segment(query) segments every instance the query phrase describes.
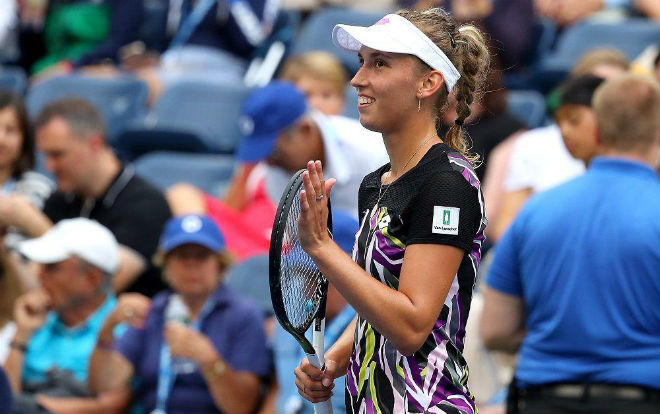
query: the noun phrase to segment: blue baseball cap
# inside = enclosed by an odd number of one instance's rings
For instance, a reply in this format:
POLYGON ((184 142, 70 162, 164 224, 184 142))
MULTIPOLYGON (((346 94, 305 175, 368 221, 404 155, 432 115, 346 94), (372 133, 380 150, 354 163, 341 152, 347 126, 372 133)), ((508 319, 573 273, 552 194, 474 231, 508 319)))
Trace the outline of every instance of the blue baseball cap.
POLYGON ((203 246, 214 252, 219 252, 225 249, 225 240, 220 230, 213 220, 206 216, 192 214, 184 216, 171 218, 166 222, 163 233, 160 240, 159 247, 162 253, 167 254, 177 247, 186 244, 194 244, 203 246))
POLYGON ((278 136, 281 131, 293 125, 307 110, 305 95, 291 83, 279 81, 273 81, 264 87, 254 90, 245 100, 239 122, 239 126, 242 136, 235 156, 239 161, 250 162, 257 162, 267 158, 273 150, 278 136))

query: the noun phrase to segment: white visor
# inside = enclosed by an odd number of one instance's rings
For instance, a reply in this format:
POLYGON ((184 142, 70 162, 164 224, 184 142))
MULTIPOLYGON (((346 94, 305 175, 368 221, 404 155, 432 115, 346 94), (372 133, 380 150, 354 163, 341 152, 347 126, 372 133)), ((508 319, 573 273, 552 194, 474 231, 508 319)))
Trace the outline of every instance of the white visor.
POLYGON ((388 14, 373 25, 368 27, 339 24, 333 27, 332 38, 335 45, 349 51, 359 51, 363 45, 373 49, 385 52, 408 54, 416 56, 434 69, 439 71, 443 76, 448 92, 452 89, 460 77, 459 73, 447 56, 421 31, 413 24, 404 17, 394 14, 388 14))

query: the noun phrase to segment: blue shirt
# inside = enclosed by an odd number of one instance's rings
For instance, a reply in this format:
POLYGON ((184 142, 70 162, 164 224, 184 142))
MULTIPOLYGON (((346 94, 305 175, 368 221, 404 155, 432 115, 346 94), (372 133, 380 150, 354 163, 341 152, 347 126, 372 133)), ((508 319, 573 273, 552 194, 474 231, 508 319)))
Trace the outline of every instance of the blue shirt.
POLYGON ((82 323, 74 327, 67 327, 61 320, 55 311, 48 312, 44 325, 34 333, 28 344, 28 349, 25 355, 23 377, 23 382, 36 382, 45 380, 47 371, 55 367, 64 370, 71 370, 74 374, 75 378, 83 382, 87 381, 87 370, 90 356, 95 346, 98 334, 106 318, 113 310, 116 304, 116 298, 110 295, 102 305, 82 323))
MULTIPOLYGON (((200 325, 200 331, 209 338, 226 363, 235 370, 249 372, 264 378, 269 373, 269 362, 261 312, 256 305, 239 296, 229 288, 221 284, 213 295, 214 304, 212 310, 200 325)), ((124 334, 116 343, 116 350, 124 356, 134 367, 137 384, 134 397, 143 412, 151 412, 155 407, 159 368, 159 360, 160 350, 163 343, 164 312, 172 292, 167 290, 155 296, 143 329, 128 328, 124 334)), ((196 371, 189 374, 181 374, 176 377, 167 402, 167 413, 216 413, 220 412, 214 403, 205 381, 200 372, 196 371)))
POLYGON ((585 175, 530 199, 498 245, 488 280, 489 285, 500 292, 521 297, 525 305, 525 322, 527 333, 521 347, 516 376, 522 385, 556 382, 597 382, 635 384, 660 389, 660 179, 650 167, 629 160, 599 157, 594 160, 585 175))
MULTIPOLYGON (((296 413, 301 414, 314 414, 313 404, 303 398, 298 394, 293 371, 306 355, 297 341, 278 324, 276 328, 275 337, 273 345, 276 371, 279 390, 276 412, 282 414, 296 413)), ((353 308, 347 305, 343 310, 327 323, 324 338, 324 346, 326 350, 333 345, 353 319, 355 315, 353 308)), ((344 392, 345 384, 345 376, 341 376, 335 380, 334 394, 331 398, 334 413, 345 413, 346 409, 344 392)), ((311 342, 311 328, 306 335, 311 342)))

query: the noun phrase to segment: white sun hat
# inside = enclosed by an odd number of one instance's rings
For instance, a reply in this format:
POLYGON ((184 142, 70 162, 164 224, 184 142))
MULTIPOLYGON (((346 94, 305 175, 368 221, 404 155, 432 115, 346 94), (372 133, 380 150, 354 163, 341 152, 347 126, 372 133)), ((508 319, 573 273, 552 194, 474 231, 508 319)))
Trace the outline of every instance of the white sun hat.
POLYGON ((95 221, 84 218, 75 218, 61 221, 40 237, 18 243, 18 251, 29 259, 37 263, 47 264, 61 262, 73 256, 78 257, 109 274, 113 274, 119 269, 119 247, 115 237, 107 228, 95 221))
POLYGON ((459 73, 448 57, 420 30, 412 23, 404 17, 394 14, 388 14, 371 26, 366 27, 338 24, 333 28, 332 37, 334 44, 340 48, 350 51, 359 51, 363 45, 373 49, 385 52, 408 54, 416 56, 434 69, 438 70, 443 76, 448 92, 452 89, 460 77, 459 73))

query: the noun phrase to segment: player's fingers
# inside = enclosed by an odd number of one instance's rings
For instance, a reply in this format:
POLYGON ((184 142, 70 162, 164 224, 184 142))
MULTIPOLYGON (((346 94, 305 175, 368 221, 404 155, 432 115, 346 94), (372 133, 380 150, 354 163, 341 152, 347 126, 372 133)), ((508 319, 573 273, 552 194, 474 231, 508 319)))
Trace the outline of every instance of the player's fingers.
MULTIPOLYGON (((323 173, 321 160, 317 160, 316 162, 315 160, 315 165, 316 173, 319 179, 319 194, 324 194, 327 198, 327 194, 325 190, 325 179, 323 173)), ((323 201, 327 202, 327 199, 323 201)))
POLYGON ((308 202, 307 201, 307 197, 306 192, 305 190, 301 190, 299 194, 301 209, 303 213, 307 213, 309 211, 310 207, 308 202))
POLYGON ((316 201, 320 201, 319 198, 324 198, 323 187, 321 183, 320 178, 317 172, 316 163, 315 161, 309 161, 307 165, 307 170, 309 174, 309 177, 316 194, 316 201))
POLYGON ((320 382, 308 382, 304 381, 299 378, 296 378, 296 386, 298 390, 298 393, 306 399, 312 402, 319 402, 324 401, 330 398, 333 394, 332 390, 320 384, 320 382))
POLYGON ((318 221, 319 213, 319 208, 317 200, 318 194, 314 188, 311 181, 308 170, 303 173, 303 183, 305 190, 306 200, 308 204, 309 208, 305 213, 307 214, 306 220, 310 220, 311 225, 315 226, 318 221))

